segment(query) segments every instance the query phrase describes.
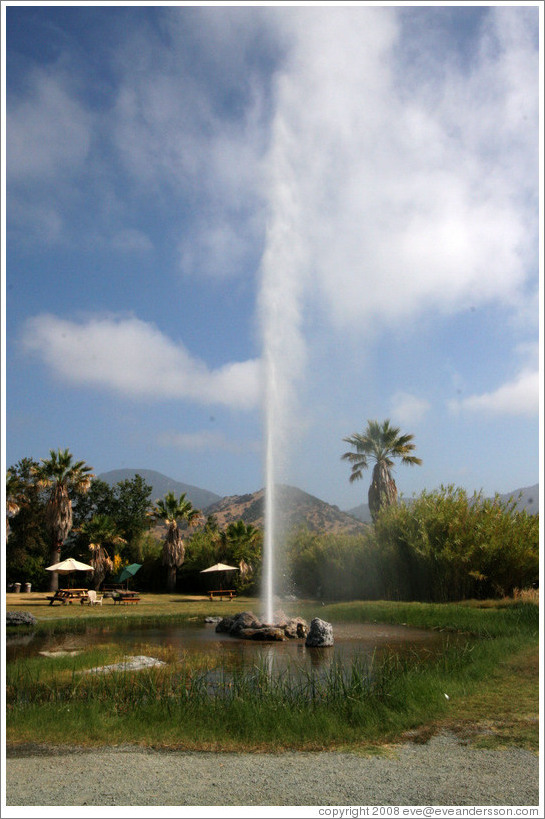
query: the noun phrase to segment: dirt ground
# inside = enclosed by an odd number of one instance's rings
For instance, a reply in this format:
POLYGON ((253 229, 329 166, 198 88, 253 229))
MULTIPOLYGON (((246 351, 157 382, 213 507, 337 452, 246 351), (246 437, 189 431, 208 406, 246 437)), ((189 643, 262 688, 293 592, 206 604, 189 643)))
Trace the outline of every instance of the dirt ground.
POLYGON ((8 750, 6 762, 6 806, 97 806, 102 809, 117 806, 210 806, 210 816, 221 816, 221 806, 364 806, 368 805, 453 806, 537 806, 539 802, 538 755, 522 749, 496 750, 476 749, 443 732, 424 744, 407 743, 391 749, 386 754, 375 756, 331 752, 267 754, 160 751, 123 747, 88 750, 69 748, 55 751, 32 748, 8 750))

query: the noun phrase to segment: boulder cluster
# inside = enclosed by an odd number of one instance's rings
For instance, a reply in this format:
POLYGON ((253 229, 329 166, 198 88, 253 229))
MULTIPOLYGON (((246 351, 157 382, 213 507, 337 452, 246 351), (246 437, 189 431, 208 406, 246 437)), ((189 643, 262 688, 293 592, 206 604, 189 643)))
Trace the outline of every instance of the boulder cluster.
POLYGON ((333 636, 331 624, 316 618, 311 622, 310 630, 306 621, 299 617, 288 617, 280 610, 274 614, 272 624, 264 623, 251 612, 242 612, 235 615, 225 617, 218 622, 215 630, 219 633, 227 633, 240 639, 270 641, 284 641, 292 639, 306 639, 306 646, 316 646, 333 645, 333 636))
POLYGON ((34 626, 37 621, 35 617, 32 613, 25 611, 8 611, 6 614, 6 626, 34 626))
POLYGON ((272 624, 267 624, 258 619, 252 612, 242 612, 231 617, 225 617, 216 625, 216 632, 228 633, 241 639, 272 641, 284 641, 290 639, 304 638, 308 633, 308 624, 300 617, 289 618, 281 611, 275 613, 272 624))

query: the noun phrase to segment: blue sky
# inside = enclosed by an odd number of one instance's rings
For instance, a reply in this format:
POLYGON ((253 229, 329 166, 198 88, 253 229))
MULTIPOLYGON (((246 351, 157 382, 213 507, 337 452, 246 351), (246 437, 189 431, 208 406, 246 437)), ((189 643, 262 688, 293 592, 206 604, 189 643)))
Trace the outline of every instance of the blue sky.
POLYGON ((388 419, 413 435, 423 467, 395 469, 398 489, 406 495, 450 483, 490 494, 533 484, 539 480, 539 14, 538 4, 507 6, 313 6, 28 6, 6 3, 6 119, 6 465, 65 446, 99 473, 118 468, 152 469, 223 495, 251 492, 264 485, 265 407, 273 408, 280 459, 277 477, 346 510, 366 499, 368 480, 349 485, 343 437, 364 429, 368 418, 388 419))

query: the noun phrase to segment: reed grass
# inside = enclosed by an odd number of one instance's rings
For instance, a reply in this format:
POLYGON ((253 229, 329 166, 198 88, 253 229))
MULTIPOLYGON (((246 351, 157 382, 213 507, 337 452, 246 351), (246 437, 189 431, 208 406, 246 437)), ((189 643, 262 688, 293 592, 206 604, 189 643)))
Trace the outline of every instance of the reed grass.
MULTIPOLYGON (((491 713, 504 727, 495 731, 502 741, 537 749, 538 672, 537 665, 539 620, 537 605, 519 600, 488 606, 472 602, 461 604, 370 603, 357 601, 320 607, 320 617, 333 621, 399 623, 446 631, 444 649, 439 655, 388 652, 365 662, 357 657, 344 665, 334 661, 327 671, 272 673, 266 662, 243 670, 218 665, 212 653, 180 657, 175 651, 142 645, 130 653, 154 654, 166 665, 134 672, 88 673, 90 669, 120 661, 124 654, 112 631, 105 634, 103 643, 74 656, 30 658, 9 663, 6 672, 6 725, 8 742, 67 743, 90 745, 129 743, 192 749, 259 750, 375 747, 414 732, 466 724, 468 715, 474 725, 489 724, 491 713), (506 704, 506 681, 517 678, 517 699, 525 704, 525 711, 514 719, 512 699, 506 704), (450 631, 459 633, 450 641, 450 631)), ((51 622, 47 628, 71 628, 67 620, 51 622)), ((306 614, 316 604, 301 603, 297 612, 306 614)), ((176 615, 183 619, 193 616, 186 611, 176 615)))

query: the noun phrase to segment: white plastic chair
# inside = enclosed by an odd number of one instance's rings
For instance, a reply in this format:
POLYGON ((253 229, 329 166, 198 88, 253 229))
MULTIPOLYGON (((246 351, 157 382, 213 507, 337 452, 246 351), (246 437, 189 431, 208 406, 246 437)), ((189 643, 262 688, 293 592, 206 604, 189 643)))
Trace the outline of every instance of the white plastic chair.
POLYGON ((101 595, 99 596, 95 590, 88 590, 88 594, 89 602, 90 605, 102 605, 103 596, 101 595))

